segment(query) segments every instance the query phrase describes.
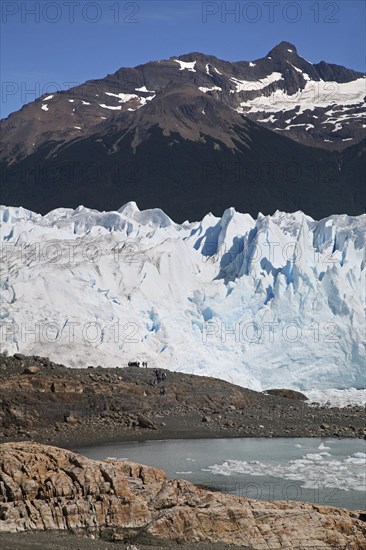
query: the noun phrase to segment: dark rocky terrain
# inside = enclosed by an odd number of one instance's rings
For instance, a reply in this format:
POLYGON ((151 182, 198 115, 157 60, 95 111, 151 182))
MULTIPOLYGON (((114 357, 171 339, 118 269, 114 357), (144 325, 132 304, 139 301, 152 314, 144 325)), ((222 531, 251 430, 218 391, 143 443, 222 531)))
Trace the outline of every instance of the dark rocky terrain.
POLYGON ((280 396, 256 392, 216 379, 166 371, 167 380, 154 386, 155 375, 152 369, 135 367, 107 369, 103 368, 71 369, 52 363, 47 358, 18 356, 0 358, 0 441, 10 441, 26 439, 69 446, 78 443, 90 443, 115 440, 208 437, 305 437, 318 436, 361 437, 366 436, 365 407, 348 407, 341 409, 309 405, 303 398, 302 394, 281 390, 280 396), (160 394, 163 386, 166 394, 160 394))
POLYGON ((55 208, 85 206, 102 210, 115 210, 130 200, 136 201, 141 209, 159 207, 177 222, 200 219, 211 210, 217 216, 230 206, 256 217, 258 213, 271 214, 276 210, 291 211, 302 210, 317 219, 333 214, 357 215, 364 212, 365 104, 359 93, 342 93, 342 85, 355 82, 363 77, 362 73, 324 62, 312 64, 299 55, 294 45, 284 41, 259 60, 232 63, 199 53, 192 53, 131 68, 122 68, 100 80, 92 80, 66 91, 46 94, 0 122, 3 140, 0 166, 3 180, 2 202, 45 213, 55 208), (272 96, 275 92, 283 94, 285 100, 283 109, 272 113, 272 96), (314 85, 314 101, 305 100, 309 81, 314 85), (254 108, 259 99, 263 101, 263 110, 254 108))

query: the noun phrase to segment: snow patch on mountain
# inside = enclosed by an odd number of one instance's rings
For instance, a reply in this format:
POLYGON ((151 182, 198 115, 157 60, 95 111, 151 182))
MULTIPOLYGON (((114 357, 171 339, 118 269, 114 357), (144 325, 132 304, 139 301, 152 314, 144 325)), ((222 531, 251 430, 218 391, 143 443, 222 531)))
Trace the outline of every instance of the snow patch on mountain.
POLYGON ((199 90, 204 93, 215 91, 222 91, 222 88, 217 86, 212 86, 211 88, 205 87, 199 87, 199 90))
MULTIPOLYGON (((363 104, 365 95, 366 78, 360 78, 350 82, 343 83, 318 81, 314 81, 309 78, 306 83, 304 89, 298 91, 296 94, 290 95, 280 89, 273 92, 268 96, 263 95, 255 98, 255 100, 242 101, 240 104, 241 109, 246 108, 245 112, 251 113, 256 112, 273 112, 288 111, 298 107, 297 114, 320 107, 327 107, 333 104, 340 106, 347 106, 359 104, 363 104)), ((262 81, 257 81, 256 87, 251 89, 259 89, 258 84, 262 81)), ((358 113, 355 117, 361 117, 358 113)), ((264 84, 267 79, 263 79, 264 84)))
POLYGON ((304 391, 338 389, 365 388, 364 306, 365 302, 365 215, 357 217, 339 215, 316 221, 301 212, 289 213, 277 212, 272 216, 259 215, 257 219, 229 208, 221 218, 208 214, 199 222, 176 224, 160 209, 142 211, 131 201, 115 212, 100 212, 82 207, 75 209, 59 208, 43 216, 21 208, 1 206, 2 265, 0 274, 1 316, 1 346, 4 353, 22 353, 44 355, 72 367, 93 365, 121 366, 134 359, 147 360, 151 366, 220 378, 258 390, 284 386, 304 391))
POLYGON ((99 106, 105 109, 114 110, 121 110, 122 108, 122 106, 118 105, 120 106, 108 106, 105 104, 99 104, 99 106))
POLYGON ((174 61, 178 63, 180 65, 180 69, 178 70, 187 70, 191 72, 196 72, 195 68, 196 62, 197 61, 189 62, 185 62, 178 59, 174 59, 174 61))
POLYGON ((139 95, 133 94, 120 93, 116 94, 111 92, 105 92, 106 95, 113 97, 119 98, 119 102, 121 103, 125 103, 130 101, 133 99, 139 99, 140 97, 139 95))
POLYGON ((271 83, 276 82, 283 80, 283 75, 278 72, 274 72, 263 78, 252 81, 240 80, 231 76, 230 80, 235 84, 236 88, 236 92, 256 90, 262 89, 270 85, 271 83))
POLYGON ((146 86, 143 86, 139 88, 135 88, 136 92, 137 91, 148 93, 155 93, 155 91, 153 91, 147 90, 146 86))

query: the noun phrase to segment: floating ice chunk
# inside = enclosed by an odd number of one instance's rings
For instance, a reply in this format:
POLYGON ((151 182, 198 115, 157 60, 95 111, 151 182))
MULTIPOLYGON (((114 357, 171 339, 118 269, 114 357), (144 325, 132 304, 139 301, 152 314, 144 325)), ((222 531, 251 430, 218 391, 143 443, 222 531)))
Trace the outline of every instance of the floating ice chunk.
POLYGON ((295 460, 291 460, 286 463, 279 464, 275 463, 263 463, 256 461, 250 461, 230 460, 226 461, 221 464, 215 464, 204 470, 217 475, 229 476, 234 475, 247 474, 255 476, 260 476, 267 475, 278 478, 301 481, 301 487, 308 488, 317 488, 315 489, 330 487, 340 490, 350 490, 365 491, 365 474, 364 469, 366 462, 366 454, 362 453, 355 453, 349 457, 329 460, 329 453, 313 454, 306 455, 300 459, 295 460))
POLYGON ((46 97, 43 99, 43 101, 47 101, 52 99, 54 96, 55 95, 50 95, 46 97))
POLYGON ((49 109, 47 104, 42 104, 41 109, 45 111, 48 111, 49 109))
POLYGON ((321 450, 330 450, 330 447, 325 446, 323 441, 319 446, 318 449, 321 450))

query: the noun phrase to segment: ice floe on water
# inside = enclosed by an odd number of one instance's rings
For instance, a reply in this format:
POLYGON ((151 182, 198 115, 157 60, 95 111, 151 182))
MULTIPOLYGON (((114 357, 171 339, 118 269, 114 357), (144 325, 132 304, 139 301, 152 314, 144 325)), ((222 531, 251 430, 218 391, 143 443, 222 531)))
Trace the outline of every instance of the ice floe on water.
MULTIPOLYGON (((330 447, 326 446, 326 444, 325 446, 323 441, 319 446, 318 449, 323 451, 328 450, 330 450, 330 447)), ((301 445, 300 446, 301 448, 301 445)))
MULTIPOLYGON (((208 471, 214 474, 225 476, 241 474, 256 476, 270 476, 300 482, 301 486, 308 489, 329 488, 335 488, 343 490, 365 491, 366 475, 366 453, 358 452, 346 457, 332 457, 332 454, 326 451, 316 453, 307 453, 298 459, 290 460, 285 464, 264 463, 257 461, 228 460, 222 463, 209 466, 208 471)), ((318 449, 330 447, 320 445, 318 449)))

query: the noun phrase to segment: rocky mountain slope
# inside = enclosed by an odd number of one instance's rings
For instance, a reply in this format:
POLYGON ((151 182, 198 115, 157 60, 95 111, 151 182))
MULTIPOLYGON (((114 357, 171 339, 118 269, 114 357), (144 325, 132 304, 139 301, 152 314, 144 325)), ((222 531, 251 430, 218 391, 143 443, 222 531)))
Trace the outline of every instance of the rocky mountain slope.
POLYGON ((290 547, 294 548, 315 547, 325 549, 347 548, 357 550, 364 549, 366 527, 360 513, 339 509, 296 502, 275 502, 257 501, 204 490, 182 480, 168 480, 161 470, 123 461, 94 461, 63 449, 29 443, 0 445, 0 500, 1 508, 0 531, 39 530, 66 530, 83 535, 118 541, 164 543, 190 543, 194 549, 194 543, 225 543, 234 547, 257 549, 290 547))
POLYGON ((118 71, 102 79, 89 81, 68 91, 45 94, 1 122, 3 145, 1 164, 4 184, 2 194, 4 203, 30 208, 43 213, 60 206, 75 207, 81 204, 98 209, 112 209, 130 200, 138 201, 143 208, 160 207, 176 220, 199 219, 208 211, 218 214, 231 205, 256 216, 258 212, 272 213, 277 209, 292 211, 300 209, 317 218, 336 213, 358 214, 364 211, 365 77, 362 73, 323 62, 314 65, 302 58, 292 44, 283 41, 263 58, 250 62, 228 62, 200 53, 193 53, 118 71))

